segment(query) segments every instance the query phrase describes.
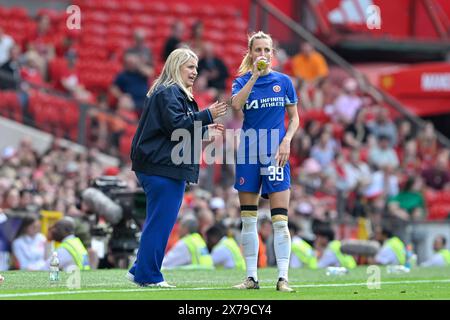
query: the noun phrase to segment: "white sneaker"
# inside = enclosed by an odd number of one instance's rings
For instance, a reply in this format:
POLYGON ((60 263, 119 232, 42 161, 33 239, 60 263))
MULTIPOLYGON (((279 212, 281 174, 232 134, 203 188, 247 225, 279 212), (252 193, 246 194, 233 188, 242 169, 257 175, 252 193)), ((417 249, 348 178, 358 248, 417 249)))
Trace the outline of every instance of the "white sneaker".
POLYGON ((163 281, 158 283, 145 284, 144 286, 146 287, 150 287, 167 288, 176 288, 176 286, 175 285, 171 285, 166 282, 167 281, 163 281))
POLYGON ((169 288, 175 288, 176 286, 168 284, 166 281, 164 281, 156 283, 142 284, 144 285, 135 282, 135 278, 134 275, 129 272, 127 272, 126 277, 128 280, 141 287, 150 287, 169 288))
POLYGON ((134 279, 134 275, 129 272, 127 272, 126 277, 128 280, 134 283, 135 283, 134 279))

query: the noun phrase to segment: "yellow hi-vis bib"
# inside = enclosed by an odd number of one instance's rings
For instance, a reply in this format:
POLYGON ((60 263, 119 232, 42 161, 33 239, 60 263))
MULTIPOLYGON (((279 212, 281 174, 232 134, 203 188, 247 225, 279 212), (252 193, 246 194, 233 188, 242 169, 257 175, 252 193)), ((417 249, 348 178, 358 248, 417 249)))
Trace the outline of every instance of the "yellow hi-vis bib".
POLYGON ((207 248, 206 244, 201 235, 197 233, 193 233, 184 237, 181 239, 186 245, 191 255, 191 266, 193 267, 197 266, 201 268, 209 268, 213 269, 214 267, 212 258, 207 248))
POLYGON ((296 241, 292 242, 291 249, 292 251, 303 264, 307 267, 311 269, 317 269, 317 258, 314 253, 312 246, 302 239, 299 240, 301 241, 296 241))
POLYGON ((68 239, 62 242, 60 246, 61 247, 67 250, 71 255, 77 267, 81 270, 90 270, 89 260, 88 253, 86 249, 81 241, 78 237, 73 237, 75 238, 68 239))
POLYGON ((341 247, 341 242, 337 240, 335 240, 331 242, 330 241, 329 248, 336 256, 342 268, 343 267, 344 267, 348 269, 352 269, 356 267, 356 262, 354 258, 350 255, 343 254, 340 249, 341 247))

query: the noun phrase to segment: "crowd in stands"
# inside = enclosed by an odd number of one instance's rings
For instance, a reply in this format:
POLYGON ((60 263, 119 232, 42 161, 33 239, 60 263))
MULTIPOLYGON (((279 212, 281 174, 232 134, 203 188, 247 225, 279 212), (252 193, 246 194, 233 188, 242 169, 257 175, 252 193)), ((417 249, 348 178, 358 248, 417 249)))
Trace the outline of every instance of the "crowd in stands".
MULTIPOLYGON (((301 125, 292 142, 291 152, 292 184, 289 216, 294 238, 299 237, 313 245, 324 225, 334 230, 332 238, 328 232, 321 236, 329 239, 316 246, 321 256, 332 239, 356 238, 367 239, 374 237, 376 228, 388 223, 394 227, 393 233, 407 243, 421 242, 423 238, 408 227, 410 222, 448 218, 450 193, 450 152, 439 144, 433 124, 429 123, 423 128, 417 128, 409 121, 396 115, 386 106, 361 93, 355 80, 349 77, 342 79, 332 79, 325 58, 308 43, 303 43, 298 54, 290 58, 280 47, 274 58, 274 69, 288 73, 299 87, 301 125)), ((158 69, 158 61, 163 60, 176 47, 187 45, 199 55, 199 75, 194 88, 199 105, 203 108, 215 100, 229 98, 230 82, 236 70, 229 69, 222 53, 203 37, 204 27, 201 19, 192 24, 191 34, 186 37, 187 27, 180 21, 175 21, 159 58, 153 53, 144 29, 139 28, 134 31, 132 44, 119 58, 117 73, 106 92, 97 92, 87 89, 75 66, 80 60, 73 51, 77 36, 69 35, 63 39, 53 39, 51 19, 44 14, 37 18, 36 35, 17 43, 0 28, 0 69, 11 75, 11 84, 2 81, 2 89, 18 90, 26 94, 38 87, 69 95, 78 101, 90 104, 89 149, 84 153, 76 153, 55 140, 47 152, 40 154, 33 149, 29 139, 24 139, 18 147, 11 146, 2 150, 0 161, 0 207, 2 211, 26 213, 32 218, 42 210, 55 210, 80 220, 86 215, 81 204, 80 196, 92 180, 103 175, 114 175, 125 182, 132 191, 139 186, 126 160, 119 168, 107 168, 98 161, 97 153, 102 151, 119 157, 122 136, 132 137, 134 127, 142 110, 144 97, 158 69)), ((211 251, 214 246, 208 241, 208 234, 233 236, 239 244, 240 211, 237 193, 233 188, 233 165, 203 165, 199 185, 193 187, 186 193, 180 213, 180 221, 175 225, 167 249, 186 250, 176 242, 187 233, 198 233, 211 251), (186 216, 185 227, 191 232, 181 231, 186 216)), ((12 252, 15 259, 12 267, 31 270, 42 261, 23 260, 24 245, 37 249, 31 252, 43 258, 41 248, 44 235, 39 234, 35 219, 30 224, 15 236, 14 244, 1 250, 12 252), (34 241, 25 241, 24 235, 34 241)), ((262 199, 259 208, 260 257, 258 267, 275 266, 268 202, 262 199)), ((242 122, 242 113, 230 111, 224 122, 227 129, 239 129, 242 122)), ((167 255, 166 266, 177 259, 167 255)), ((82 239, 89 248, 88 237, 82 239)))

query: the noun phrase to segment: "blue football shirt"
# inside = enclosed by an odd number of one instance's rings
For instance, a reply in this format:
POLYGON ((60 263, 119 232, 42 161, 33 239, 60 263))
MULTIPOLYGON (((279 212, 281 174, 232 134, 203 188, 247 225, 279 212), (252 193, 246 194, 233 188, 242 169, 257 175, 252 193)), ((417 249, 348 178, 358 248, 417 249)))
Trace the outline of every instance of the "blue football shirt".
MULTIPOLYGON (((245 105, 243 107, 244 118, 243 125, 240 137, 240 144, 238 150, 237 158, 246 160, 258 158, 263 155, 269 157, 274 156, 279 145, 286 134, 286 130, 284 122, 286 112, 285 105, 296 104, 298 100, 297 95, 291 80, 287 75, 272 70, 269 74, 259 77, 254 85, 245 105)), ((251 77, 251 73, 249 72, 233 80, 232 91, 232 96, 236 95, 245 85, 251 77)))

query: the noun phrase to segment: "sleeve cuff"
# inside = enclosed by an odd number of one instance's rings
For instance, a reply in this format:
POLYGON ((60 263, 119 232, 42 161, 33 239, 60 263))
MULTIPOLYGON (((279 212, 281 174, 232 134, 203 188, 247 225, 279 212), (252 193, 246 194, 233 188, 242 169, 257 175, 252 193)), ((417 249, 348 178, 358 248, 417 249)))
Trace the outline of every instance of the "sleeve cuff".
POLYGON ((212 116, 209 110, 207 109, 198 113, 198 120, 200 120, 201 121, 203 126, 210 124, 214 123, 213 122, 212 116))

